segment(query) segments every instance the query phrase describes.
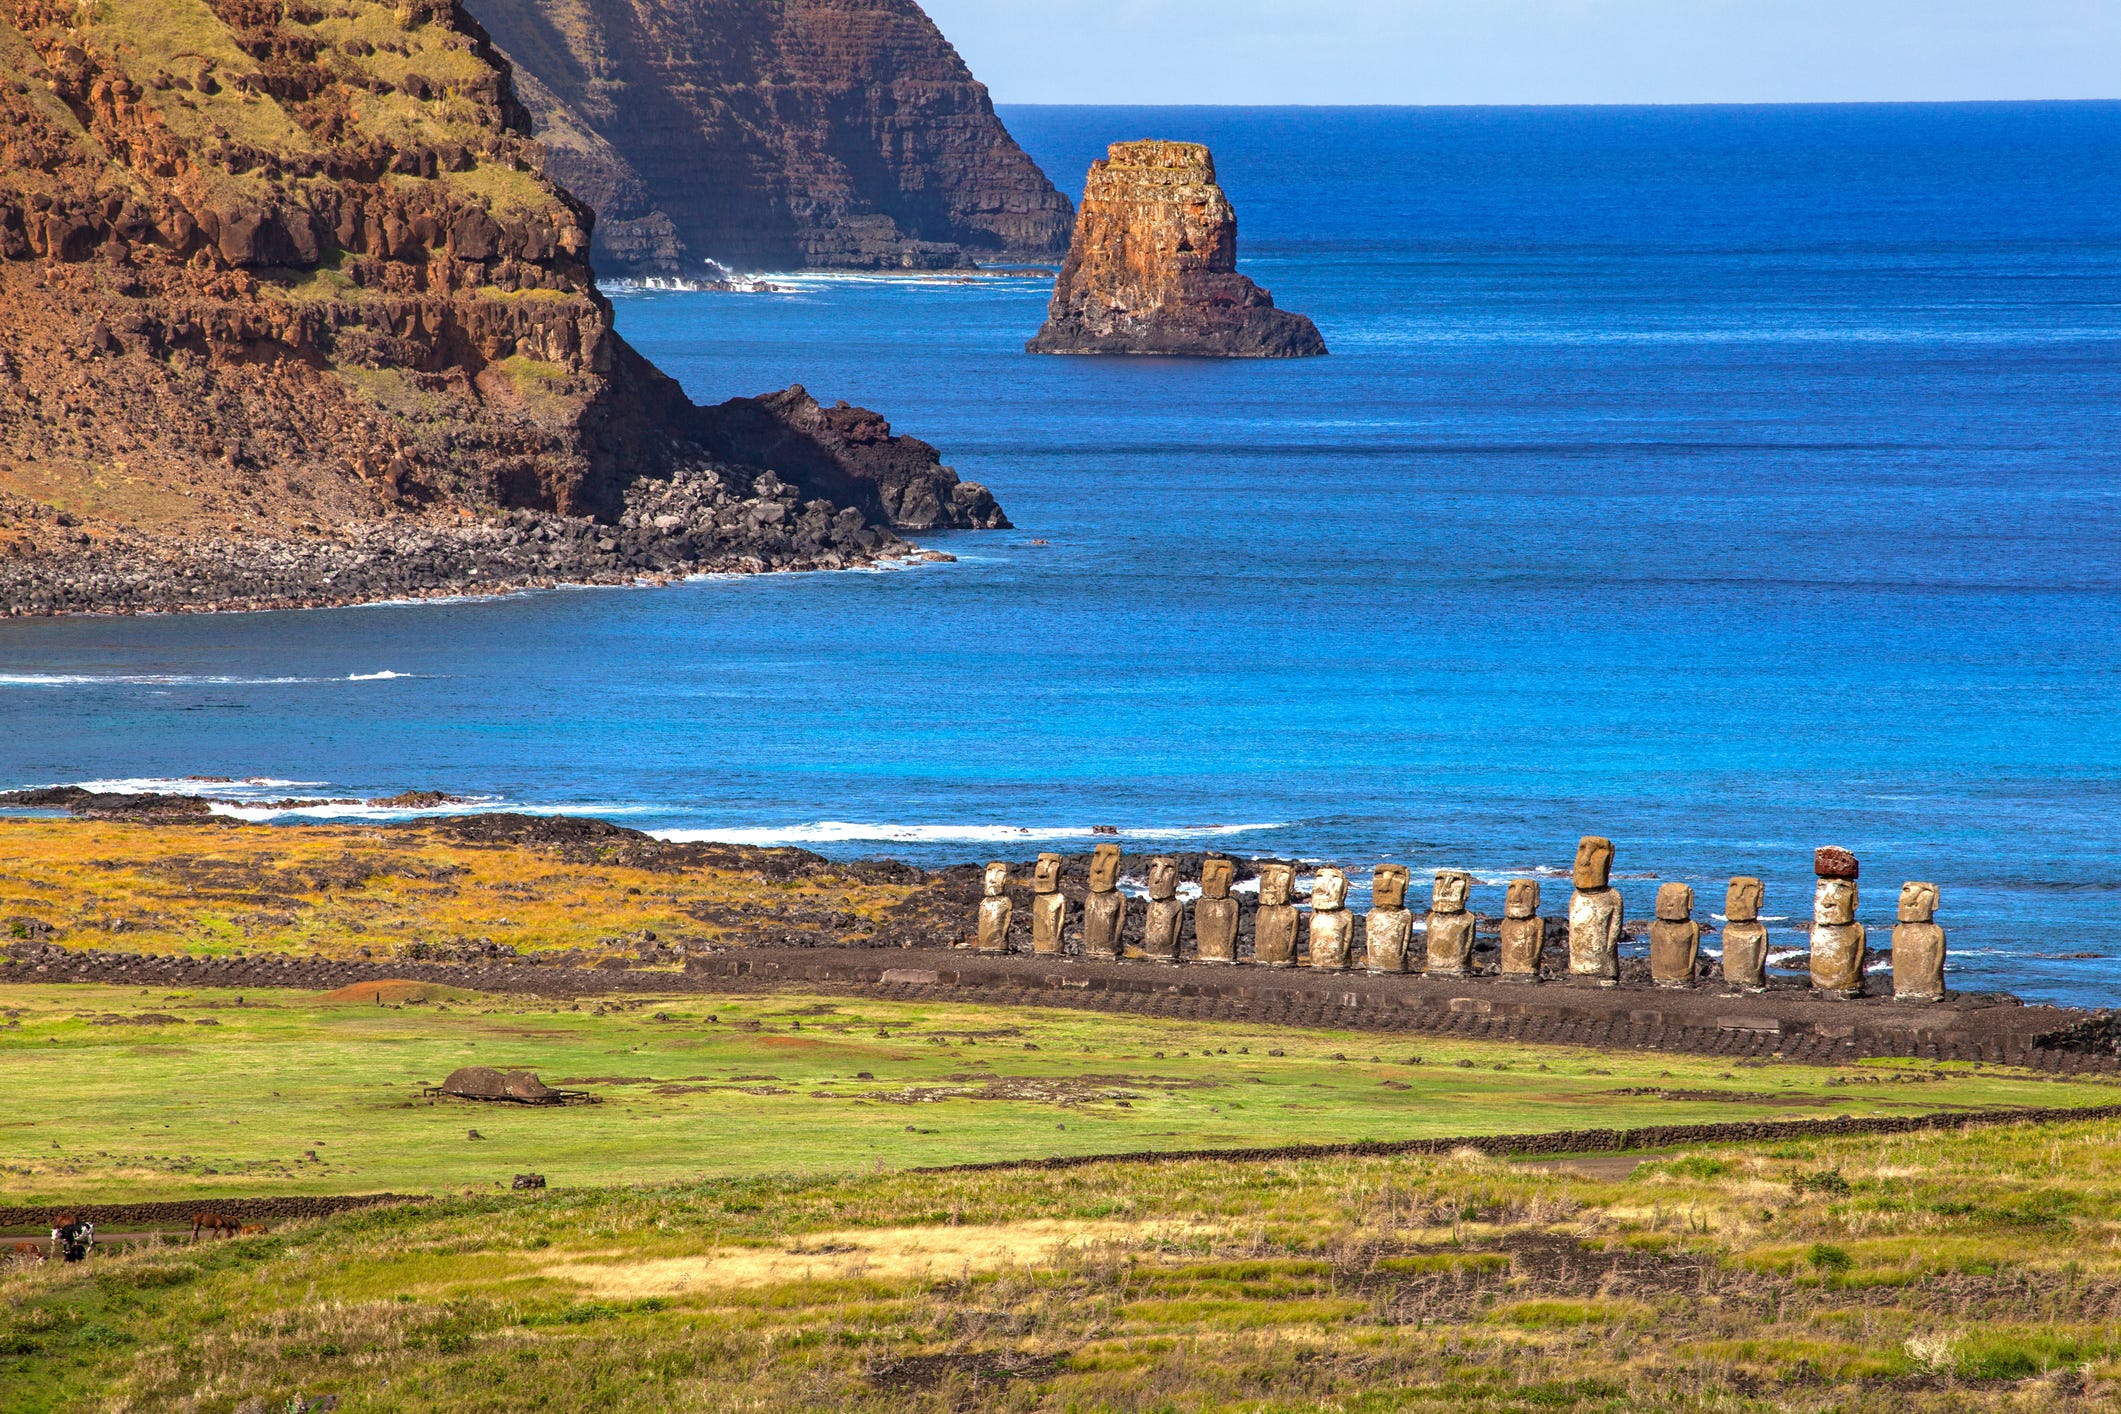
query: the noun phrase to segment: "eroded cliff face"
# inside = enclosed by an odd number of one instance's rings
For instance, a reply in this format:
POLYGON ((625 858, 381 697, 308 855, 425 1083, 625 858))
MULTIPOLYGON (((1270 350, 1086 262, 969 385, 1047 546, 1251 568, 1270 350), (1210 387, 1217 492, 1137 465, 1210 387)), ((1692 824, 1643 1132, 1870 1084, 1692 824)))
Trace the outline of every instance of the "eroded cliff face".
POLYGON ((1236 270, 1238 219, 1217 182, 1211 154, 1203 144, 1161 141, 1117 142, 1090 169, 1070 249, 1055 286, 1047 322, 1026 348, 1037 353, 1179 354, 1236 357, 1295 357, 1325 354, 1326 345, 1309 317, 1276 308, 1270 293, 1236 270))
POLYGON ((760 437, 800 437, 768 415, 702 411, 618 337, 589 271, 589 212, 546 179, 505 62, 454 0, 114 0, 89 8, 58 0, 0 0, 0 364, 0 611, 251 606, 730 568, 833 567, 906 550, 864 471, 925 481, 948 526, 1000 520, 990 498, 963 487, 926 445, 895 439, 847 450, 833 476, 775 475, 754 454, 760 437))
POLYGON ((604 273, 697 274, 708 259, 737 269, 957 267, 992 258, 1054 258, 1065 248, 1072 209, 996 118, 986 91, 914 0, 470 0, 516 66, 554 175, 598 211, 596 261, 604 273))

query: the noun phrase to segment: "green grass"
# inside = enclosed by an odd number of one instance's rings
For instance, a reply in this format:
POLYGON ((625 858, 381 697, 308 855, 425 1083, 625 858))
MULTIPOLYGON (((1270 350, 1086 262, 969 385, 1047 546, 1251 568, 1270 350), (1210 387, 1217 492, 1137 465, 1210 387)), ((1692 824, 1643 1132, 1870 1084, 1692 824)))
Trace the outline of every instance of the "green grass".
POLYGON ((88 1266, 0 1269, 0 1410, 227 1411, 336 1394, 344 1411, 612 1410, 1258 1411, 1692 1411, 1897 1414, 2111 1408, 2121 1399, 2121 1125, 2108 1121, 1815 1141, 1793 1156, 1766 1144, 1698 1148, 1619 1180, 1548 1171, 1474 1156, 1098 1165, 1062 1171, 740 1176, 669 1185, 458 1197, 242 1238, 99 1257, 88 1266), (1987 1272, 1938 1271, 1890 1288, 1825 1285, 1762 1254, 1837 1249, 1836 1272, 1852 1280, 1919 1247, 1984 1246, 1987 1272), (1846 1195, 1812 1194, 1793 1181, 1825 1165, 1849 1177, 1846 1195), (2026 1203, 2067 1216, 2032 1230, 2001 1217, 2026 1203), (1931 1200, 1949 1192, 1969 1206, 1946 1215, 1931 1200))
MULTIPOLYGON (((41 1098, 0 1113, 0 1202, 235 1194, 486 1190, 534 1169, 560 1186, 666 1182, 783 1172, 842 1172, 1044 1156, 1395 1139, 1707 1121, 2112 1102, 2117 1087, 2102 1080, 2053 1081, 1999 1068, 1879 1060, 1839 1069, 1707 1059, 1115 1017, 1058 1009, 813 997, 635 997, 575 1004, 464 993, 427 1005, 322 1002, 306 992, 195 992, 80 986, 0 987, 0 1065, 14 1094, 41 1098), (522 1067, 602 1097, 603 1104, 543 1109, 428 1100, 420 1092, 463 1064, 522 1067), (1729 1101, 1682 1101, 1614 1093, 1632 1087, 1724 1092, 1729 1101), (1842 1083, 1880 1074, 1928 1074, 1933 1083, 1901 1087, 1842 1083), (171 1016, 171 1025, 97 1024, 102 1017, 171 1016)), ((1791 1165, 1810 1196, 1888 1211, 1911 1200, 1867 1188, 1813 1157, 1791 1165), (1839 1189, 1818 1192, 1819 1172, 1834 1173, 1839 1189)), ((1985 1222, 2035 1234, 2075 1220, 2063 1194, 2027 1194, 1979 1211, 1985 1222)), ((1648 1189, 1725 1179, 1728 1160, 1684 1155, 1652 1167, 1648 1189)), ((1816 1269, 1795 1251, 1775 1260, 1816 1269)))

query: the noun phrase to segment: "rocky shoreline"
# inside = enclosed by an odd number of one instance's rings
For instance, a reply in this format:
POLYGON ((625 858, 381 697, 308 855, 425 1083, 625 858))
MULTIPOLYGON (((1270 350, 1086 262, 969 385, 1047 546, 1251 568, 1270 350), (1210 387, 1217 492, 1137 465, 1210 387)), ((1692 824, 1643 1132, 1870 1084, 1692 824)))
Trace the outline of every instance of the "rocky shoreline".
POLYGON ((500 594, 565 585, 616 586, 673 582, 694 575, 836 570, 955 558, 919 547, 849 509, 809 499, 773 474, 693 472, 665 481, 637 483, 618 522, 521 510, 455 523, 412 518, 356 524, 328 538, 196 536, 123 531, 96 538, 52 520, 29 522, 45 532, 0 560, 0 617, 234 611, 329 607, 391 600, 500 594))

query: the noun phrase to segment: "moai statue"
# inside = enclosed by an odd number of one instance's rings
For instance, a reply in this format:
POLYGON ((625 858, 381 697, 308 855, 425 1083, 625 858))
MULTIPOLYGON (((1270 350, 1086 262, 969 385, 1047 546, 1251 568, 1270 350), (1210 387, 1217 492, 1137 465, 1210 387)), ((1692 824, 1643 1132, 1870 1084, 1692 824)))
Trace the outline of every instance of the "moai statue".
POLYGON ((1260 905, 1255 915, 1254 960, 1259 965, 1289 967, 1296 965, 1295 951, 1300 915, 1293 901, 1295 868, 1287 864, 1268 864, 1260 866, 1260 905))
POLYGON ((1767 986, 1765 973, 1769 934, 1759 918, 1764 902, 1764 884, 1757 877, 1741 876, 1729 880, 1725 913, 1726 922, 1722 935, 1722 970, 1727 986, 1751 992, 1764 992, 1767 986))
POLYGON ((1825 996, 1847 1000, 1861 995, 1866 959, 1866 928, 1855 920, 1858 897, 1858 860, 1846 849, 1827 847, 1815 851, 1816 884, 1813 929, 1810 936, 1810 975, 1812 987, 1825 996))
POLYGON ((1148 874, 1149 901, 1142 948, 1143 955, 1153 960, 1176 963, 1180 960, 1181 931, 1185 914, 1185 903, 1177 898, 1178 872, 1175 862, 1166 856, 1151 859, 1148 874))
POLYGON ((1471 875, 1455 870, 1440 870, 1435 872, 1432 890, 1432 908, 1427 917, 1426 950, 1426 972, 1433 976, 1460 976, 1469 972, 1475 935, 1476 919, 1466 908, 1471 884, 1471 875))
POLYGON ((1211 857, 1202 862, 1201 896, 1193 906, 1197 960, 1204 963, 1233 964, 1237 961, 1239 903, 1230 894, 1235 866, 1227 858, 1211 857))
POLYGON ((1067 900, 1060 890, 1061 856, 1056 853, 1041 853, 1037 859, 1034 876, 1034 896, 1031 907, 1032 949, 1036 955, 1058 955, 1062 950, 1062 934, 1067 912, 1067 900))
POLYGON ((1573 871, 1574 890, 1569 907, 1569 980, 1604 987, 1618 984, 1619 945, 1624 923, 1623 900, 1609 882, 1614 855, 1613 843, 1605 837, 1585 836, 1580 840, 1573 871))
POLYGON ((1900 893, 1897 924, 1892 935, 1892 958, 1895 999, 1902 1001, 1941 1002, 1945 996, 1944 970, 1946 955, 1946 934, 1934 920, 1940 900, 1937 886, 1927 882, 1907 882, 1900 893))
POLYGON ((1373 973, 1401 973, 1407 970, 1407 952, 1411 935, 1412 915, 1404 906, 1410 873, 1404 866, 1380 865, 1373 872, 1373 906, 1365 919, 1366 969, 1373 973))
POLYGON ((1656 898, 1655 917, 1650 929, 1650 958, 1653 983, 1660 988, 1685 988, 1693 985, 1699 953, 1700 925, 1691 917, 1695 894, 1689 885, 1674 882, 1661 885, 1656 898))
POLYGON ((985 868, 984 897, 979 906, 977 918, 977 950, 984 952, 1005 952, 1014 906, 1006 891, 1008 878, 1007 864, 993 861, 985 868))
POLYGON ((1538 916, 1540 886, 1537 880, 1519 879, 1509 883, 1500 940, 1500 977, 1514 981, 1536 981, 1539 976, 1545 924, 1538 916))
POLYGON ((1313 908, 1309 936, 1311 966, 1318 969, 1341 970, 1348 966, 1353 932, 1353 918, 1345 906, 1348 882, 1344 873, 1336 868, 1327 867, 1318 870, 1311 898, 1313 908))
POLYGON ((1121 955, 1123 930, 1127 912, 1127 900, 1117 889, 1121 853, 1119 845, 1104 843, 1096 846, 1089 872, 1089 891, 1083 903, 1083 943, 1085 957, 1113 960, 1121 955))

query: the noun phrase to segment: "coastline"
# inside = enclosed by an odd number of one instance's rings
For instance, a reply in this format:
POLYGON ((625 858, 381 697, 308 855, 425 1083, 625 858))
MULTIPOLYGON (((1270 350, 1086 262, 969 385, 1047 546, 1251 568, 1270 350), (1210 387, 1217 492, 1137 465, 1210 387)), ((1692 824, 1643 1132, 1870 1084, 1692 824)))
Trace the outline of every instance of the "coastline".
POLYGON ((192 536, 115 532, 102 538, 49 536, 0 560, 0 619, 228 613, 347 607, 433 599, 484 598, 559 588, 661 587, 701 576, 839 571, 955 561, 874 525, 852 528, 798 508, 791 497, 772 497, 771 521, 746 514, 750 533, 737 535, 694 517, 630 516, 615 525, 590 519, 520 511, 458 525, 385 521, 345 528, 336 538, 192 536))

